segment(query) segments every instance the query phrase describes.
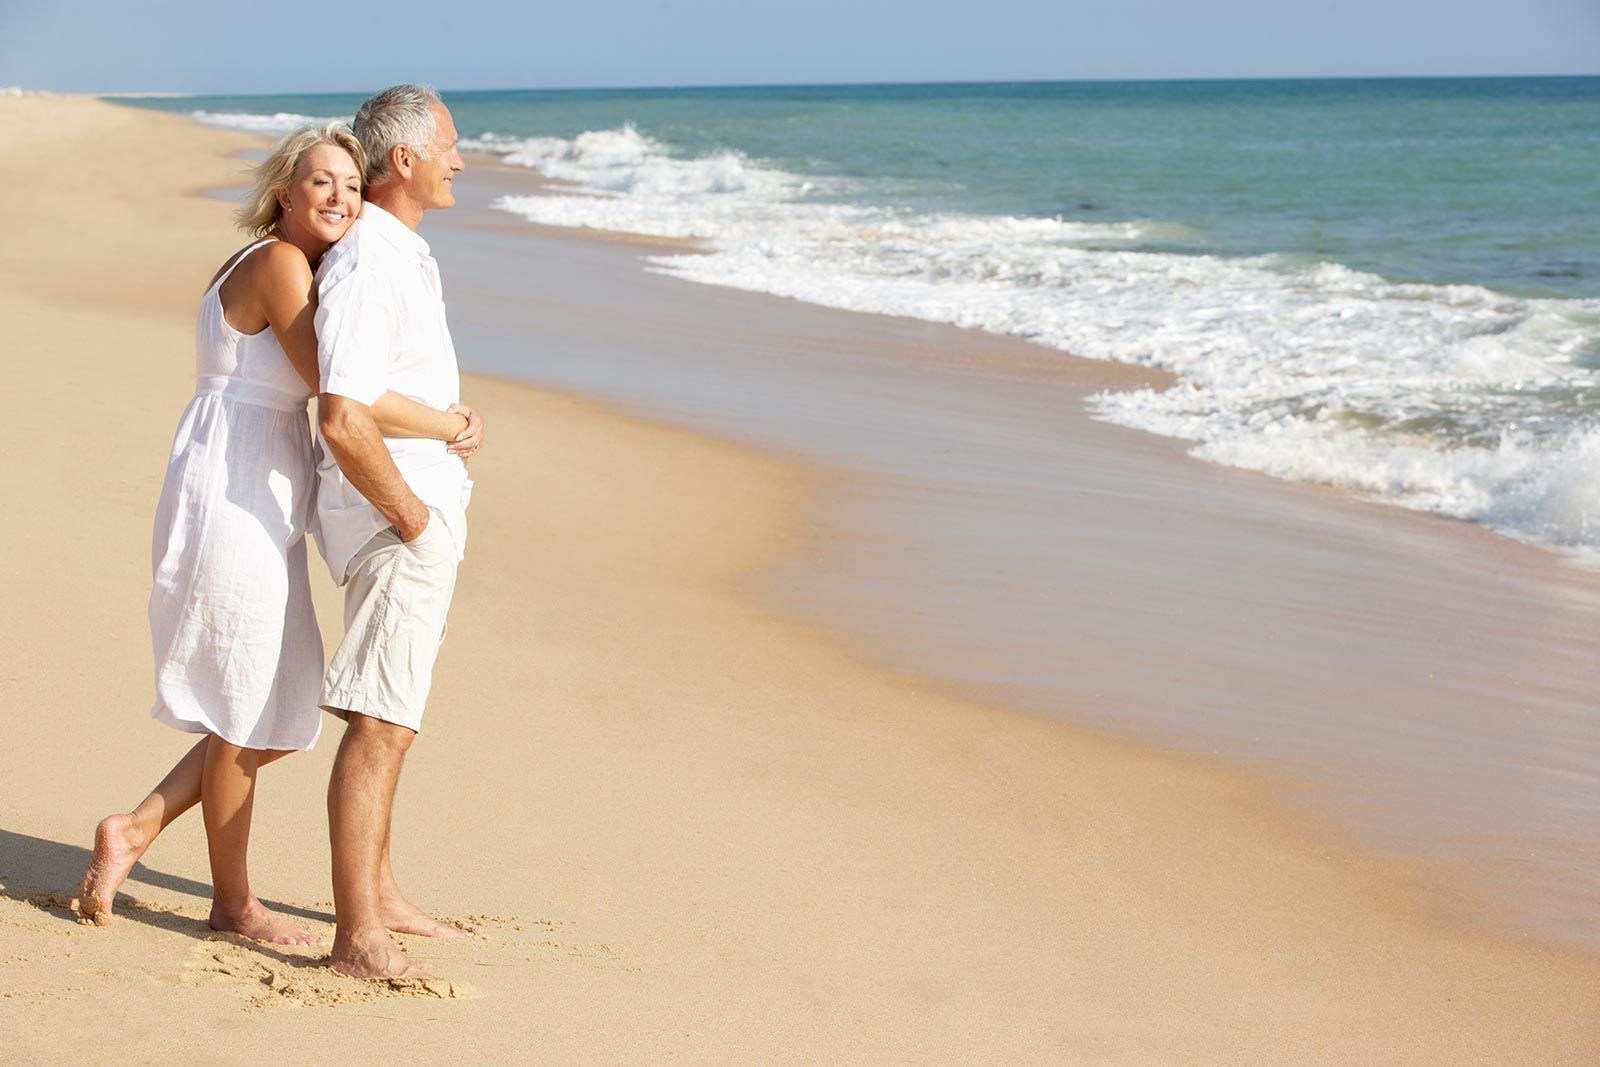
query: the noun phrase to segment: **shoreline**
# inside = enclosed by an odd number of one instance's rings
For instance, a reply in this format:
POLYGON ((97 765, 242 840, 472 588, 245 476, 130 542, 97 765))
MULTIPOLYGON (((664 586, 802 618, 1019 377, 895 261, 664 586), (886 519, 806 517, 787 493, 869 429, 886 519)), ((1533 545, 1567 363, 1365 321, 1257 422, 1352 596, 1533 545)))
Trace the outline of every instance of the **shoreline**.
MULTIPOLYGON (((1586 636, 1600 625, 1600 577, 1554 552, 1470 523, 1189 457, 1185 443, 1094 419, 1082 407, 1087 393, 1148 383, 1160 372, 1068 356, 1015 338, 690 282, 652 271, 625 247, 611 255, 585 231, 564 236, 485 207, 496 192, 515 191, 521 168, 497 167, 440 228, 474 230, 482 238, 445 247, 458 262, 492 257, 501 273, 520 272, 538 310, 526 313, 510 299, 484 307, 481 317, 505 323, 479 335, 480 349, 539 352, 520 380, 617 403, 622 410, 867 479, 837 492, 819 519, 832 537, 821 564, 792 558, 762 588, 769 601, 825 627, 861 660, 932 680, 944 693, 996 703, 1285 781, 1278 793, 1304 818, 1377 855, 1418 858, 1443 871, 1440 909, 1458 924, 1492 923, 1505 936, 1600 949, 1592 902, 1600 892, 1600 808, 1568 776, 1600 777, 1600 754, 1589 740, 1587 694, 1600 684, 1586 636), (563 257, 651 324, 630 331, 603 321, 580 286, 539 265, 563 257), (914 451, 957 452, 980 450, 982 467, 944 471, 914 451), (662 337, 726 318, 742 324, 680 346, 662 337), (813 379, 872 400, 849 418, 813 379), (1048 470, 1065 458, 1052 489, 1027 472, 1048 470), (671 356, 644 360, 635 349, 667 345, 671 356), (576 336, 578 321, 617 339, 576 336), (1091 504, 1088 532, 1069 513, 1091 504), (1088 562, 1064 560, 1048 535, 1088 562), (1002 611, 1005 596, 1024 601, 1021 611, 1002 611), (836 440, 818 450, 819 425, 836 440)), ((519 365, 504 361, 494 369, 516 378, 519 365)))
MULTIPOLYGON (((138 1021, 117 1056, 181 1056, 201 1018, 236 1018, 236 1059, 269 1045, 288 1058, 402 1040, 416 1056, 495 1056, 517 1046, 568 1059, 822 1060, 1077 1059, 1242 1063, 1460 1060, 1480 1056, 1581 1063, 1600 1043, 1583 1010, 1600 988, 1600 962, 1485 935, 1422 928, 1401 901, 1409 865, 1384 862, 1301 836, 1253 780, 1040 718, 927 693, 897 672, 850 662, 828 637, 735 593, 807 542, 816 483, 799 468, 689 430, 664 428, 540 390, 468 377, 491 416, 469 557, 437 686, 451 708, 416 751, 396 815, 397 866, 427 907, 472 909, 481 936, 463 946, 422 946, 430 967, 477 988, 451 1003, 371 998, 284 956, 193 931, 206 869, 197 825, 175 827, 127 889, 149 905, 109 932, 77 928, 51 902, 95 819, 149 780, 178 741, 141 716, 143 551, 159 455, 188 386, 193 290, 233 243, 221 205, 162 193, 161 152, 219 159, 228 136, 62 101, 40 154, 78 160, 91 184, 119 148, 134 181, 105 203, 68 200, 32 224, 6 215, 27 255, 0 258, 0 295, 32 360, 19 383, 26 395, 77 396, 81 407, 20 413, 23 438, 40 441, 60 422, 79 446, 9 459, 7 490, 38 503, 38 529, 7 531, 3 551, 22 610, 7 631, 25 671, 3 679, 9 707, 49 707, 63 681, 95 732, 65 732, 47 717, 18 718, 0 769, 13 815, 0 838, 0 920, 12 942, 0 1010, 29 1020, 19 1054, 99 1061, 83 1007, 138 1021), (126 224, 159 203, 175 254, 130 286, 125 264, 149 243, 126 224), (64 657, 86 625, 99 634, 96 670, 79 674, 64 657), (61 801, 59 783, 83 766, 103 772, 61 801), (137 359, 107 359, 103 336, 137 359), (284 1015, 279 1002, 320 1007, 284 1015)), ((254 863, 266 894, 318 914, 327 878, 317 813, 330 745, 275 775, 259 813, 254 863)), ((317 585, 324 631, 337 628, 337 599, 317 585)))

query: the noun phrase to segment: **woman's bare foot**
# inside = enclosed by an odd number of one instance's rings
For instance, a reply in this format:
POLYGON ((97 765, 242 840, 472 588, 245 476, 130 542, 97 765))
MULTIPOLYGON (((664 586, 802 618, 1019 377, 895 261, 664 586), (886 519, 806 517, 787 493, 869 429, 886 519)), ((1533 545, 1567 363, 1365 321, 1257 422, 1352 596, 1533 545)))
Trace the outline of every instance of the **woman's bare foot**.
POLYGON ((112 920, 114 896, 148 846, 149 840, 139 829, 131 815, 119 814, 104 818, 97 826, 92 857, 81 882, 78 894, 78 910, 82 917, 99 925, 105 925, 112 920))
POLYGON ((439 939, 468 939, 472 936, 470 932, 458 926, 434 919, 402 897, 385 899, 381 909, 383 924, 389 931, 439 939))
POLYGON ((378 929, 348 936, 336 936, 329 962, 330 969, 349 977, 363 979, 408 978, 415 979, 430 979, 434 977, 416 966, 384 929, 378 929))
POLYGON ((241 909, 225 909, 214 901, 208 922, 212 930, 236 933, 244 937, 265 943, 289 945, 316 945, 319 939, 309 931, 267 910, 253 895, 241 909))

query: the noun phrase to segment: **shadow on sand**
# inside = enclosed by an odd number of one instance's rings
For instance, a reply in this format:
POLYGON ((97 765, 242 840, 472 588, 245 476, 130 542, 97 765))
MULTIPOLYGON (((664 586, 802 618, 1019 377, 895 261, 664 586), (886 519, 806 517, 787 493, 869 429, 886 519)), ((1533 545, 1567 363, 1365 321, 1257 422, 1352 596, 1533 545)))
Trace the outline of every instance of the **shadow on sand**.
MULTIPOLYGON (((67 904, 75 893, 92 854, 88 848, 30 836, 0 828, 0 898, 12 899, 40 909, 44 913, 76 923, 77 917, 67 904)), ((114 909, 119 918, 202 939, 217 936, 203 920, 128 898, 120 892, 114 909)), ((210 884, 156 870, 141 862, 134 865, 128 880, 192 896, 208 905, 212 894, 210 884)), ((332 924, 333 914, 263 898, 263 903, 275 913, 332 924)), ((247 941, 253 948, 266 949, 270 947, 247 941)), ((299 960, 285 955, 284 960, 299 960)))

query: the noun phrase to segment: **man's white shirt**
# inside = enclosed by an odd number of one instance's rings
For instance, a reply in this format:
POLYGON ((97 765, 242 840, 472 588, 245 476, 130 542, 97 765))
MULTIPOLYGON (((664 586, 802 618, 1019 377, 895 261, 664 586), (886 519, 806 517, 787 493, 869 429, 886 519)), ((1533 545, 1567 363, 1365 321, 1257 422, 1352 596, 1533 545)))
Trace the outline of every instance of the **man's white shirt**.
MULTIPOLYGON (((317 271, 319 304, 315 319, 322 390, 368 405, 390 390, 441 411, 459 400, 459 371, 447 323, 438 269, 425 240, 390 213, 368 202, 343 239, 326 253, 317 271)), ((317 519, 314 527, 322 553, 337 583, 344 584, 348 563, 371 538, 390 524, 345 477, 325 444, 319 441, 317 519)), ((465 510, 473 487, 464 463, 440 440, 384 438, 402 477, 425 505, 438 510, 454 542, 458 559, 464 552, 467 530, 465 510)))

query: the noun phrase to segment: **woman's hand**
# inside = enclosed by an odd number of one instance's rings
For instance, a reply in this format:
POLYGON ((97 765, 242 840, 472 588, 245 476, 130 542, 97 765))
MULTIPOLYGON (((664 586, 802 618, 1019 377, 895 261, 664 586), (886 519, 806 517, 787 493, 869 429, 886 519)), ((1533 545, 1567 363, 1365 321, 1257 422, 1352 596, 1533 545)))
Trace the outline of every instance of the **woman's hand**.
POLYGON ((447 451, 462 458, 465 463, 482 445, 484 433, 483 420, 476 410, 466 405, 455 403, 446 408, 447 412, 459 415, 467 420, 466 427, 447 444, 447 451))

